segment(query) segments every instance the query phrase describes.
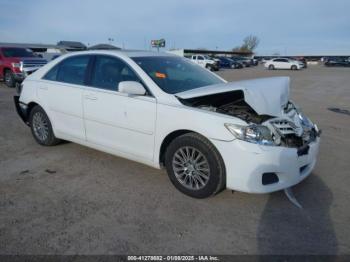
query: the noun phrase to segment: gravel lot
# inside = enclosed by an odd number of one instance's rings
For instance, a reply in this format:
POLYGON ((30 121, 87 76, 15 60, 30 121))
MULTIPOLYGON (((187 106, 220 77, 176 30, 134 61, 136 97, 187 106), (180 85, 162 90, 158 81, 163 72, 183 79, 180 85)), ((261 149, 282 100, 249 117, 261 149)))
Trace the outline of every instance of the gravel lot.
POLYGON ((327 109, 333 107, 350 110, 350 68, 326 68, 319 66, 312 66, 302 71, 268 71, 260 67, 237 70, 223 70, 218 73, 229 81, 260 77, 289 75, 291 79, 291 96, 320 127, 323 131, 319 161, 312 175, 293 189, 304 209, 299 209, 292 205, 282 192, 263 195, 254 195, 236 192, 225 191, 212 198, 201 200, 192 199, 180 193, 173 187, 164 171, 155 170, 146 166, 71 143, 66 143, 53 147, 42 147, 35 143, 28 128, 20 120, 15 113, 12 97, 15 91, 0 84, 0 254, 193 254, 350 254, 350 160, 350 115, 335 113, 327 109))

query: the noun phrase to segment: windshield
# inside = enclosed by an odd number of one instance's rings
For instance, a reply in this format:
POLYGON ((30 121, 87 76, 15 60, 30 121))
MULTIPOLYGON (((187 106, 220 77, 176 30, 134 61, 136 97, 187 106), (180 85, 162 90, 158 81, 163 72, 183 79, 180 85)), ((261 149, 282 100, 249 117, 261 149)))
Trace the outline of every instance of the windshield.
POLYGON ((153 80, 161 89, 167 93, 173 94, 205 86, 223 83, 223 81, 207 70, 186 59, 180 57, 162 56, 155 56, 151 57, 131 57, 153 80))
POLYGON ((7 57, 34 57, 34 55, 30 50, 22 48, 3 48, 2 51, 4 56, 7 57))

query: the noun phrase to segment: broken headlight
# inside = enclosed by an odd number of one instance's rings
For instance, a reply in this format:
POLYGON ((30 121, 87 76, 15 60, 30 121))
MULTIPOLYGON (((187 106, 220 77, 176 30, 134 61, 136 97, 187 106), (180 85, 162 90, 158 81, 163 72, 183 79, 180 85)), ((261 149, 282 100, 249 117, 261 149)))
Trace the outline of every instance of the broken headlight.
POLYGON ((300 120, 303 127, 309 129, 307 130, 311 130, 314 126, 314 125, 310 119, 306 116, 304 114, 301 110, 299 111, 298 112, 298 117, 300 120))
POLYGON ((245 141, 252 143, 264 145, 275 145, 271 132, 266 126, 258 125, 254 124, 247 126, 238 125, 234 124, 230 124, 226 123, 225 126, 236 138, 245 141))

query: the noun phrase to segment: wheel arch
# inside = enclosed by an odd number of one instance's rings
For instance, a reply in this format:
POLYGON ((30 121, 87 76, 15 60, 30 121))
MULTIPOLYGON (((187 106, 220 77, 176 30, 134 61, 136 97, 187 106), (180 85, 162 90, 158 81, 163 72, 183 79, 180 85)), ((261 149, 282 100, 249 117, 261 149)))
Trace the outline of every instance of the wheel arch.
POLYGON ((28 105, 27 113, 29 117, 29 115, 32 109, 36 106, 41 106, 39 104, 33 101, 29 103, 28 103, 27 107, 28 105))
POLYGON ((158 161, 160 166, 164 166, 165 156, 166 151, 167 147, 171 144, 172 141, 178 137, 188 133, 193 133, 198 135, 206 139, 218 152, 221 158, 223 159, 220 152, 216 146, 204 135, 196 131, 187 129, 178 129, 180 130, 175 130, 166 135, 162 141, 162 142, 159 149, 158 161))
MULTIPOLYGON (((221 175, 217 186, 213 192, 213 194, 217 194, 226 188, 226 179, 227 171, 225 162, 219 150, 213 142, 205 136, 198 132, 191 130, 183 129, 181 130, 177 130, 170 133, 166 136, 162 142, 159 158, 160 158, 161 166, 165 166, 169 175, 169 171, 168 158, 166 161, 165 158, 166 152, 169 145, 177 138, 184 135, 188 138, 192 138, 197 140, 203 143, 208 147, 210 152, 212 152, 213 156, 215 159, 221 175)), ((197 198, 202 198, 201 196, 197 198)))
POLYGON ((179 129, 181 130, 177 130, 173 131, 167 135, 166 135, 161 144, 159 151, 159 158, 158 160, 160 165, 162 166, 164 165, 165 157, 165 153, 167 148, 174 139, 178 137, 187 133, 198 133, 196 132, 191 130, 183 129, 179 129))
POLYGON ((12 69, 10 67, 6 66, 3 68, 3 73, 2 71, 4 77, 6 71, 11 71, 12 73, 12 69))
POLYGON ((25 124, 29 125, 29 118, 31 110, 35 107, 35 106, 40 105, 35 102, 31 102, 27 104, 27 108, 24 112, 23 110, 22 113, 23 118, 22 118, 25 123, 25 124))
POLYGON ((29 117, 32 110, 35 106, 38 106, 42 108, 46 114, 50 121, 54 132, 55 133, 54 125, 51 117, 47 111, 42 105, 35 101, 30 101, 32 102, 27 103, 27 122, 29 122, 29 117))

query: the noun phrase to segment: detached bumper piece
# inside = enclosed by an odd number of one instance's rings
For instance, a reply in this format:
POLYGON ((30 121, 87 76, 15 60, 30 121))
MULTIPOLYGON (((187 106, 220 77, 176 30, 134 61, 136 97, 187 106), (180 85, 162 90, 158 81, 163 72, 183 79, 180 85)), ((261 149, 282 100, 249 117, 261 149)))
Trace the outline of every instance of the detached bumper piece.
POLYGON ((29 125, 28 118, 28 116, 27 112, 28 106, 24 104, 19 101, 19 96, 14 96, 14 100, 15 106, 17 113, 21 119, 22 119, 25 124, 29 125))
POLYGON ((287 197, 290 201, 293 204, 299 208, 302 209, 302 205, 298 202, 292 190, 292 188, 288 188, 284 189, 284 191, 287 197))

